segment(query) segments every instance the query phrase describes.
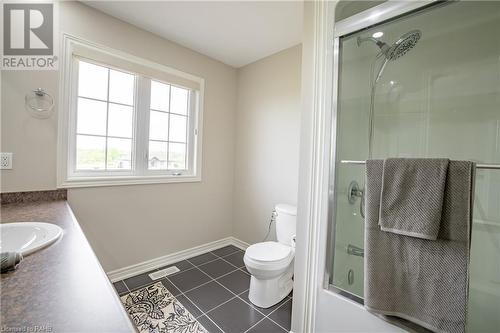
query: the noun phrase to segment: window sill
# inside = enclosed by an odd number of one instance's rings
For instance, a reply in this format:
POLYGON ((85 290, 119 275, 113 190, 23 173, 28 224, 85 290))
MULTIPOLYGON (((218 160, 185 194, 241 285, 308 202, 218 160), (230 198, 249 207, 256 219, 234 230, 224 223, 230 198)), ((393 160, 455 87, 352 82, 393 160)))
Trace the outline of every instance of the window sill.
POLYGON ((113 186, 136 185, 155 184, 180 183, 201 182, 201 176, 188 175, 174 176, 167 176, 164 175, 160 176, 131 176, 109 177, 87 177, 69 178, 59 183, 57 188, 72 188, 95 187, 113 186))

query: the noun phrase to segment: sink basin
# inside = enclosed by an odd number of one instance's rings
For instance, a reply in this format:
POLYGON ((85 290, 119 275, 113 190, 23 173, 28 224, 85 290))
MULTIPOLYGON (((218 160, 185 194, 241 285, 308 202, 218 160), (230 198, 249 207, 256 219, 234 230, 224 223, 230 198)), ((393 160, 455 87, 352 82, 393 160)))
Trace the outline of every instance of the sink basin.
POLYGON ((0 252, 19 252, 24 256, 25 256, 53 243, 62 235, 62 229, 58 226, 50 223, 34 222, 16 222, 14 223, 4 223, 0 224, 0 252))

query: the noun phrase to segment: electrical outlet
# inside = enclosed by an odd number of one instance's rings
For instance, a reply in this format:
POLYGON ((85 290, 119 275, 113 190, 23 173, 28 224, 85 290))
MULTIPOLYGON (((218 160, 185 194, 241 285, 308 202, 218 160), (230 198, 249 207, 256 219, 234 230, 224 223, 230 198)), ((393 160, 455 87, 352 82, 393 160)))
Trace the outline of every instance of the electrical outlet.
POLYGON ((12 164, 13 154, 11 153, 6 153, 2 152, 1 154, 0 152, 0 169, 12 169, 12 164))

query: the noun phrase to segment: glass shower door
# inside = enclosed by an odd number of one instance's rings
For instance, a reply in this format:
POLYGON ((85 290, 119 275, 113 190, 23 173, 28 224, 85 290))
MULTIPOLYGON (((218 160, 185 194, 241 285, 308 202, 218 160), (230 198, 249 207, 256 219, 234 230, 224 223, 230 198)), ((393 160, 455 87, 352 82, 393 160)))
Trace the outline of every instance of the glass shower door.
MULTIPOLYGON (((364 225, 362 199, 365 172, 364 165, 341 163, 348 160, 363 161, 369 158, 404 157, 441 157, 470 160, 480 163, 500 164, 500 37, 500 1, 459 1, 446 4, 439 4, 379 25, 340 38, 340 45, 335 164, 335 195, 332 204, 332 247, 334 255, 331 264, 330 283, 334 288, 363 300, 363 261, 364 225), (405 41, 407 49, 398 57, 385 62, 385 55, 377 57, 383 46, 375 41, 385 42, 389 48, 409 33, 417 30, 420 34, 417 41, 405 41)), ((473 332, 500 332, 500 170, 477 170, 472 238, 469 313, 468 331, 473 332)))

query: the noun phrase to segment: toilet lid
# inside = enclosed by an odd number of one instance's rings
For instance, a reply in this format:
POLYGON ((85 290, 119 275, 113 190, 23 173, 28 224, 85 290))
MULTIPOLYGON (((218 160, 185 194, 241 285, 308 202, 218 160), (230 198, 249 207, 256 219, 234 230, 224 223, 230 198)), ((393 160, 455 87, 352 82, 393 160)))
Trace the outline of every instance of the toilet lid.
POLYGON ((254 244, 247 248, 246 255, 250 258, 254 260, 266 262, 279 261, 289 257, 291 251, 291 247, 282 244, 277 242, 263 242, 261 243, 254 244))

